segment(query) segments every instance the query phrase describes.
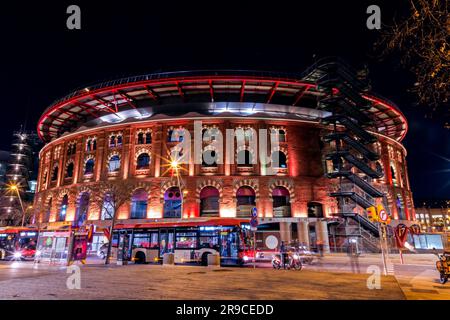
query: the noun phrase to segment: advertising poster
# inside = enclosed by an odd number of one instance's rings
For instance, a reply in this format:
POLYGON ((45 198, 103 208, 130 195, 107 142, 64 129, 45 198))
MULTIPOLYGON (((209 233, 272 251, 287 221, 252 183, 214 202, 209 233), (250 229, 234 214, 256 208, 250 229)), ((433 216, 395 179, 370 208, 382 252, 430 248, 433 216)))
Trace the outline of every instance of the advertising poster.
POLYGON ((88 234, 86 233, 75 233, 74 236, 72 251, 72 260, 75 261, 82 261, 86 259, 87 257, 87 246, 88 234))

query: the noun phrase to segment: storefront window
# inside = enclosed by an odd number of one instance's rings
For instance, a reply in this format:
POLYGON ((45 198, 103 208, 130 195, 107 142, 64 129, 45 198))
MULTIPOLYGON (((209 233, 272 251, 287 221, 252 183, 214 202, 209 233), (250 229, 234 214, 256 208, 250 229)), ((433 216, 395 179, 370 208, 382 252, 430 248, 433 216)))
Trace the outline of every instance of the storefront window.
POLYGON ((68 195, 64 195, 63 199, 62 200, 60 209, 58 217, 58 221, 65 221, 66 214, 68 202, 68 195))
POLYGON ((147 203, 148 195, 146 191, 142 189, 137 189, 134 193, 132 197, 131 208, 131 218, 134 219, 142 219, 146 217, 147 213, 147 203))
POLYGON ((166 218, 181 218, 181 212, 182 198, 181 193, 178 187, 170 187, 165 193, 164 198, 163 217, 166 218))

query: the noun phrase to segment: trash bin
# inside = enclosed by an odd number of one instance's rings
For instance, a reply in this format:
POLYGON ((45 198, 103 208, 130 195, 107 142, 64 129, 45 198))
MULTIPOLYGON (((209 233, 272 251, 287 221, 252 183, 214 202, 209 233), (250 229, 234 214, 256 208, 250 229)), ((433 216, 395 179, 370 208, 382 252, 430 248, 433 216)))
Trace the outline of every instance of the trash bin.
POLYGON ((210 266, 220 266, 220 254, 216 253, 214 254, 209 254, 207 257, 207 265, 210 266))
POLYGON ((174 254, 172 253, 164 253, 163 256, 163 265, 174 265, 174 254))

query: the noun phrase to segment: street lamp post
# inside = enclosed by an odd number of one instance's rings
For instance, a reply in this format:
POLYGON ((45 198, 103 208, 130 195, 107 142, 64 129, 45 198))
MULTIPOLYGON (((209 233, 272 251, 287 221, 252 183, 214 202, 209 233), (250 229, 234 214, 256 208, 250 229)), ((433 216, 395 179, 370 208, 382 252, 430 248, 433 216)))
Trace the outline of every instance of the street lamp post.
POLYGON ((179 164, 177 160, 173 160, 170 162, 170 166, 171 168, 175 173, 177 180, 177 184, 180 192, 181 198, 181 209, 180 207, 181 212, 180 214, 182 219, 183 217, 183 205, 184 199, 183 192, 179 179, 179 164))
POLYGON ((20 195, 19 188, 17 184, 11 184, 9 187, 10 191, 16 192, 17 196, 18 196, 22 211, 22 221, 21 225, 23 228, 25 221, 25 211, 22 200, 20 195))

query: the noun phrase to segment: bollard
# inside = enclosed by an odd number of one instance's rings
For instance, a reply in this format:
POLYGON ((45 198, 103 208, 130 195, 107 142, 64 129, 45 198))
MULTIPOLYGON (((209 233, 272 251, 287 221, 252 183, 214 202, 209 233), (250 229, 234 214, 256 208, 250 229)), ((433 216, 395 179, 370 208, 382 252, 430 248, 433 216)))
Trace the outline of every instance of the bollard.
POLYGON ((220 267, 220 255, 217 253, 213 254, 209 254, 207 257, 207 265, 210 266, 220 267))
POLYGON ((174 265, 174 253, 164 253, 163 256, 163 265, 174 265))

